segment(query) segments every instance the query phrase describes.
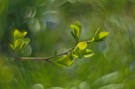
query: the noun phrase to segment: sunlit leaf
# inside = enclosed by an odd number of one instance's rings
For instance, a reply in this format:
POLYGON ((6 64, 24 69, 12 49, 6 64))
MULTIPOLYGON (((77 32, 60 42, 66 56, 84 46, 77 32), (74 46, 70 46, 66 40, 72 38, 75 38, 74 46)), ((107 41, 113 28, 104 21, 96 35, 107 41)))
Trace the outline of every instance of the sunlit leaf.
POLYGON ((96 41, 95 40, 95 38, 93 36, 88 42, 88 43, 96 41))
POLYGON ((73 38, 79 39, 80 35, 80 31, 79 27, 78 27, 75 25, 70 25, 70 26, 72 30, 71 29, 72 33, 73 36, 73 33, 75 37, 73 38))
POLYGON ((13 41, 11 45, 10 43, 10 47, 15 51, 20 51, 20 53, 22 49, 26 47, 27 47, 30 42, 31 39, 29 38, 25 38, 25 37, 27 33, 28 32, 24 31, 22 32, 17 29, 15 29, 13 33, 13 41))
POLYGON ((74 50, 74 52, 72 54, 73 57, 78 58, 82 58, 83 57, 82 50, 79 49, 79 47, 76 47, 74 50))
POLYGON ((99 39, 103 39, 109 35, 109 32, 100 32, 99 35, 99 39))
POLYGON ((92 50, 86 49, 84 53, 83 51, 83 55, 85 58, 90 57, 94 55, 94 52, 92 50))
POLYGON ((15 29, 13 33, 14 40, 21 38, 24 38, 26 36, 27 32, 26 31, 22 32, 21 32, 17 29, 15 29))
POLYGON ((16 40, 14 41, 14 45, 10 44, 10 46, 14 49, 12 50, 22 49, 23 45, 24 45, 24 41, 21 39, 16 40))
POLYGON ((78 58, 78 55, 73 53, 72 56, 76 58, 78 58))
POLYGON ((74 50, 76 50, 78 47, 80 50, 84 50, 87 46, 88 45, 87 42, 83 41, 85 42, 79 42, 75 48, 74 50))
POLYGON ((56 61, 58 62, 57 63, 63 66, 71 66, 73 63, 73 59, 70 59, 69 55, 65 55, 67 56, 64 56, 56 61))

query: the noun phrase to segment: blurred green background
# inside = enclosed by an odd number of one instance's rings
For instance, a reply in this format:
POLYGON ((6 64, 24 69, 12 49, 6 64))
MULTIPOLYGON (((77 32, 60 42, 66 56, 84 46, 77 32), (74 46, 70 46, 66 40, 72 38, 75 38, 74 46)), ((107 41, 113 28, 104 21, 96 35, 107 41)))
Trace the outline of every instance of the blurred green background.
POLYGON ((135 0, 0 0, 0 89, 135 89, 135 84, 135 47, 135 0), (11 40, 12 29, 17 28, 21 30, 27 30, 28 35, 31 39, 30 48, 33 52, 28 56, 39 57, 44 57, 51 56, 56 49, 60 53, 69 49, 75 44, 73 39, 70 33, 70 29, 69 25, 76 21, 80 21, 82 28, 81 40, 85 40, 91 37, 98 28, 104 31, 108 31, 109 35, 104 41, 90 44, 90 48, 95 52, 94 56, 90 58, 77 60, 71 67, 65 68, 59 67, 53 64, 49 63, 45 61, 17 61, 12 58, 13 53, 12 55, 9 45, 12 41, 11 40))

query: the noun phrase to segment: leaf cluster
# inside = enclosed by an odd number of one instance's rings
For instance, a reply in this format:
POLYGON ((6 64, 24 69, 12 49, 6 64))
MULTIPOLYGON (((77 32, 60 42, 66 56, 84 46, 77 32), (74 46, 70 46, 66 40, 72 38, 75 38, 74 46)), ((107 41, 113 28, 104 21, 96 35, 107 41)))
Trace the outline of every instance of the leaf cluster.
POLYGON ((14 29, 13 32, 13 41, 11 45, 10 43, 10 46, 14 52, 15 51, 18 55, 19 52, 23 52, 25 48, 26 49, 27 48, 30 42, 30 38, 26 37, 27 33, 28 32, 24 31, 22 32, 17 29, 14 29))

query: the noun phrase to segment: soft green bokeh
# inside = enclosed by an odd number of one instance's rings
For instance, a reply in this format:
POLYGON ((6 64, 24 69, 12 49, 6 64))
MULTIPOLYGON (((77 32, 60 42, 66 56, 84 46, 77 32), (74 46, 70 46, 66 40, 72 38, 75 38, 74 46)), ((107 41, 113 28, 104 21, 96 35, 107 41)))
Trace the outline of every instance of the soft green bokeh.
POLYGON ((135 1, 133 0, 28 0, 0 0, 0 89, 56 89, 135 89, 135 63, 134 58, 135 50, 135 1), (101 31, 109 32, 109 36, 103 41, 89 44, 89 48, 94 51, 95 55, 90 58, 81 59, 76 61, 71 67, 63 68, 47 62, 45 61, 31 61, 33 60, 25 61, 18 61, 13 59, 12 56, 14 55, 10 49, 9 45, 11 42, 11 34, 13 28, 17 28, 22 31, 25 30, 29 33, 27 36, 31 38, 31 56, 36 57, 47 57, 53 55, 56 49, 59 53, 64 52, 73 47, 75 43, 74 39, 70 33, 70 24, 72 24, 76 21, 80 21, 82 26, 81 41, 87 40, 92 37, 97 29, 100 28, 101 31))

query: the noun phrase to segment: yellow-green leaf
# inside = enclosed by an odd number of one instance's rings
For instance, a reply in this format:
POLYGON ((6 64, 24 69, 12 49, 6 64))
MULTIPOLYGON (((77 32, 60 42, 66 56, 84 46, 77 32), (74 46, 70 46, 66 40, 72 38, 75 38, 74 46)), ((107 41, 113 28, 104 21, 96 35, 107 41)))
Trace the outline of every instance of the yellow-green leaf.
POLYGON ((83 55, 85 58, 90 57, 94 55, 94 52, 92 50, 86 49, 84 53, 83 54, 83 55))
POLYGON ((22 32, 21 32, 17 29, 15 29, 13 33, 14 40, 18 39, 23 38, 26 36, 27 32, 26 31, 22 32))
POLYGON ((19 40, 15 40, 13 48, 16 49, 22 49, 23 45, 24 45, 24 41, 21 39, 17 39, 19 40))
POLYGON ((78 55, 73 53, 72 54, 73 57, 78 58, 78 55))
POLYGON ((80 36, 80 31, 79 27, 78 27, 75 25, 70 25, 71 29, 72 29, 72 33, 73 33, 76 39, 78 39, 80 36))
POLYGON ((87 42, 83 41, 85 42, 79 42, 75 48, 74 50, 76 50, 78 47, 80 50, 84 50, 87 46, 88 45, 87 42))
POLYGON ((67 56, 64 56, 57 61, 58 64, 62 66, 71 66, 73 64, 73 60, 71 59, 70 59, 69 55, 65 55, 67 56))
POLYGON ((79 29, 81 29, 81 25, 79 21, 76 21, 75 24, 79 29))
POLYGON ((88 43, 96 41, 95 40, 95 38, 93 36, 88 42, 88 43))
POLYGON ((109 34, 109 32, 100 32, 99 35, 99 39, 102 39, 108 36, 109 34))

